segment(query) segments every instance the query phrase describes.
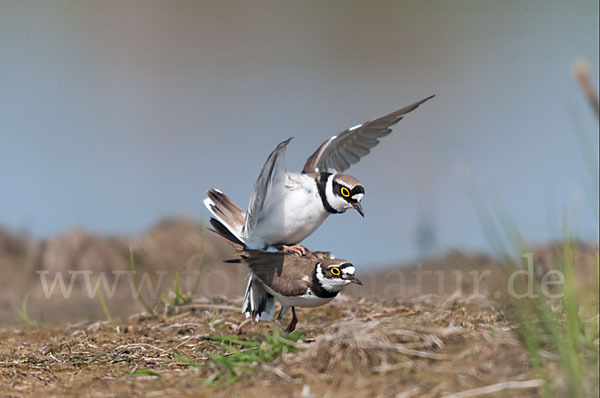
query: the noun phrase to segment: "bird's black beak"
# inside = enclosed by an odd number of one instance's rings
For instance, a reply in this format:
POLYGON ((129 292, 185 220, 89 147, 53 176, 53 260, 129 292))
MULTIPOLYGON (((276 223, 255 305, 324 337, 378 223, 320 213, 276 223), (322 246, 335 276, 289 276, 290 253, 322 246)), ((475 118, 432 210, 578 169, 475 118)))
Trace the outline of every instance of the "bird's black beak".
POLYGON ((351 282, 354 283, 355 283, 362 286, 364 284, 355 276, 354 275, 351 279, 351 282))
POLYGON ((353 204, 353 208, 357 210, 362 217, 364 217, 364 212, 362 206, 360 202, 357 202, 353 204))

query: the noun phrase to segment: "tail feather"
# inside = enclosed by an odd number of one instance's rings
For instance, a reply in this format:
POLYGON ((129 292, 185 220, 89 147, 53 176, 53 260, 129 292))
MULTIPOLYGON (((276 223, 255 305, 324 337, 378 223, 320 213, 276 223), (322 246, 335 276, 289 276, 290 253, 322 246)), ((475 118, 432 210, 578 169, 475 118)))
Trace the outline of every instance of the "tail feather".
POLYGON ((239 251, 243 250, 244 246, 243 242, 239 240, 236 236, 232 234, 226 226, 221 222, 215 218, 211 218, 210 223, 213 228, 214 232, 226 239, 239 251))
POLYGON ((254 278, 251 272, 250 275, 242 307, 242 311, 246 316, 246 318, 250 317, 254 321, 258 321, 259 319, 266 320, 270 320, 273 318, 275 306, 275 302, 274 297, 265 290, 261 283, 254 279, 254 278))
MULTIPOLYGON (((204 199, 203 203, 215 219, 219 221, 231 235, 235 236, 238 242, 243 243, 244 241, 242 234, 242 230, 245 223, 245 214, 242 209, 233 202, 233 201, 220 191, 216 189, 207 190, 208 197, 204 199)), ((226 235, 225 237, 229 239, 226 235)))
MULTIPOLYGON (((207 190, 208 197, 203 202, 213 217, 210 220, 211 225, 216 233, 228 240, 240 253, 244 250, 244 241, 242 232, 245 222, 245 212, 224 194, 216 189, 207 190)), ((242 313, 245 313, 246 317, 251 317, 254 322, 260 319, 269 320, 274 316, 275 302, 274 297, 266 291, 261 283, 250 273, 242 307, 242 313)))

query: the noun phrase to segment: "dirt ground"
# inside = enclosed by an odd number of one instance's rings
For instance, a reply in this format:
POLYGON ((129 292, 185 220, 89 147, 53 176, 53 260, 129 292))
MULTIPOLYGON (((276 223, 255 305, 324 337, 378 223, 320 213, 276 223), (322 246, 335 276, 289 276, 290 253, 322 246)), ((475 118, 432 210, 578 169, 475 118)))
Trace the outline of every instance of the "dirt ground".
MULTIPOLYGON (((246 268, 239 264, 222 264, 234 255, 229 246, 207 235, 194 223, 178 220, 164 222, 140 237, 104 238, 79 229, 38 243, 0 230, 0 363, 0 396, 20 397, 31 396, 156 397, 169 396, 252 397, 405 397, 540 396, 540 385, 503 301, 506 296, 506 273, 491 256, 452 251, 416 264, 395 265, 385 269, 359 273, 364 286, 352 286, 328 305, 319 308, 298 310, 300 339, 285 336, 275 340, 275 331, 286 326, 267 322, 248 323, 240 311, 246 268), (40 282, 39 271, 53 275, 75 271, 112 275, 129 269, 129 247, 134 250, 138 272, 168 271, 161 288, 155 317, 142 312, 143 306, 131 296, 126 282, 118 285, 114 295, 104 301, 114 320, 107 321, 98 297, 86 294, 85 282, 78 278, 68 299, 57 293, 45 298, 40 282), (200 284, 192 302, 163 312, 176 276, 195 264, 199 252, 203 253, 200 284), (37 325, 32 328, 17 314, 27 296, 28 314, 37 325), (239 367, 228 368, 234 359, 247 358, 239 367)), ((576 251, 576 275, 581 293, 597 295, 597 245, 580 245, 576 251)), ((559 243, 534 249, 534 278, 553 268, 561 256, 559 243)), ((552 364, 552 353, 544 353, 552 364)))
POLYGON ((536 383, 526 355, 501 307, 476 296, 465 297, 457 295, 444 298, 430 295, 400 302, 379 302, 341 297, 326 307, 298 310, 299 328, 304 334, 293 353, 287 353, 270 363, 258 364, 251 374, 228 386, 207 386, 204 381, 215 372, 206 354, 218 352, 227 355, 227 351, 206 337, 214 334, 238 336, 241 341, 262 337, 273 325, 264 322, 239 326, 245 319, 238 309, 240 302, 196 303, 180 308, 178 314, 153 318, 139 314, 121 321, 72 324, 65 327, 22 328, 17 330, 5 328, 0 331, 0 394, 10 396, 228 396, 285 396, 308 397, 315 396, 400 397, 421 396, 436 397, 510 381, 516 389, 505 389, 496 396, 520 396, 537 395, 536 383), (155 371, 156 375, 128 376, 139 369, 155 371), (201 366, 196 368, 180 361, 178 354, 201 366))

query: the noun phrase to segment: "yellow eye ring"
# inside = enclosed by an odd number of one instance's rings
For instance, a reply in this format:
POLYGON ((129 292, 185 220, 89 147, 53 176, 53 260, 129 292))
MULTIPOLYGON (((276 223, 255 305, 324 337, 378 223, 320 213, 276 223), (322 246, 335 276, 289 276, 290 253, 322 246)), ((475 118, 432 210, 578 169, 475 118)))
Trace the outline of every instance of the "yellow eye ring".
POLYGON ((330 271, 332 274, 332 275, 336 276, 340 275, 340 271, 339 268, 335 267, 334 267, 330 269, 330 271))
POLYGON ((349 197, 350 195, 350 191, 345 187, 341 187, 340 191, 342 195, 343 196, 345 197, 349 197))

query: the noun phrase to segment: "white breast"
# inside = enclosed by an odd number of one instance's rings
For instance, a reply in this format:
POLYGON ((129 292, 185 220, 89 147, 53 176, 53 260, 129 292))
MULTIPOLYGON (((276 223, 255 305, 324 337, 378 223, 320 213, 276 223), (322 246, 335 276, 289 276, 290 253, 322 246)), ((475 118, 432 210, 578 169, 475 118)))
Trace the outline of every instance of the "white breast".
POLYGON ((304 174, 289 173, 286 184, 273 186, 265 202, 262 213, 255 228, 247 239, 245 244, 252 249, 262 249, 266 246, 281 243, 291 245, 302 241, 319 227, 329 214, 324 208, 320 197, 315 179, 304 174))

